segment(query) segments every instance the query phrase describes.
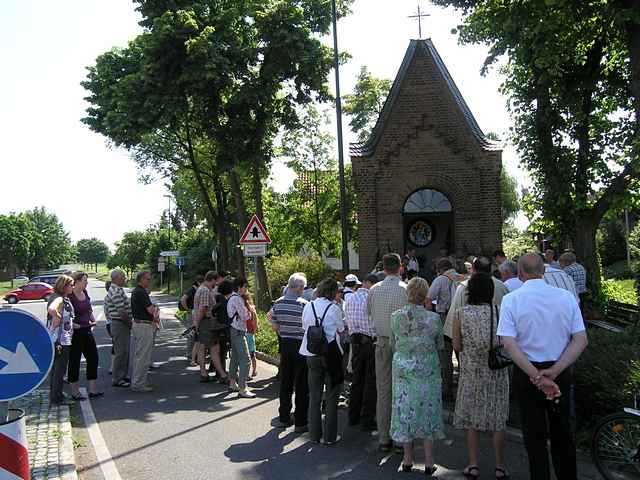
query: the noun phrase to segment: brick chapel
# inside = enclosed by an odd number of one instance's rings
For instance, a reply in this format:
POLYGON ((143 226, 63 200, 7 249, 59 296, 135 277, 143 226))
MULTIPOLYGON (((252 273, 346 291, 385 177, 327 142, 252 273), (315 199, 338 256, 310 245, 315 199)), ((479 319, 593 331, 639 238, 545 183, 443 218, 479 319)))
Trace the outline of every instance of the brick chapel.
POLYGON ((369 141, 350 145, 359 229, 359 267, 362 274, 371 270, 382 255, 388 252, 403 253, 414 247, 422 268, 440 256, 442 247, 458 257, 470 254, 490 254, 501 246, 502 234, 501 193, 501 148, 486 138, 462 96, 431 40, 412 40, 369 141))

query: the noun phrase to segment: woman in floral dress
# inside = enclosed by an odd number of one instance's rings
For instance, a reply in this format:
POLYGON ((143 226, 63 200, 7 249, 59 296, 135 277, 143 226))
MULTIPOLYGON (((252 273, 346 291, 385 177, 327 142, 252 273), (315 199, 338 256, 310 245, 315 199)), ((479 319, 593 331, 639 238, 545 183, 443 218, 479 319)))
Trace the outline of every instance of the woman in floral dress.
POLYGON ((460 374, 453 425, 457 428, 466 430, 469 464, 463 472, 466 477, 472 479, 478 478, 480 474, 478 464, 478 431, 492 432, 496 463, 495 474, 498 479, 505 478, 509 476, 504 464, 505 429, 509 411, 509 382, 508 369, 492 370, 488 368, 488 353, 490 349, 491 324, 493 320, 493 345, 498 345, 499 341, 496 335, 499 313, 498 307, 493 306, 494 284, 490 275, 486 273, 477 273, 472 276, 467 287, 467 305, 454 313, 453 334, 453 343, 455 351, 460 353, 460 374))
POLYGON ((410 281, 407 288, 409 305, 393 313, 391 317, 391 328, 395 343, 395 350, 392 367, 393 387, 393 404, 390 436, 395 442, 403 444, 404 453, 402 470, 409 473, 412 469, 413 459, 413 439, 422 439, 425 456, 425 474, 430 477, 436 470, 433 459, 433 440, 444 438, 442 414, 442 391, 440 366, 438 350, 444 348, 441 319, 437 313, 427 310, 424 305, 427 296, 428 284, 424 279, 416 277, 410 281))

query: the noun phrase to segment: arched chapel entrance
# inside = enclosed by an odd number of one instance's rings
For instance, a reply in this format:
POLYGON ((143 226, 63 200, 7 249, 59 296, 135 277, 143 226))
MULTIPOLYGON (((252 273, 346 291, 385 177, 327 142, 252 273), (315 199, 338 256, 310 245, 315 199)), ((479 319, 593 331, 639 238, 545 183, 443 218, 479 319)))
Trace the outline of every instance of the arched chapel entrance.
POLYGON ((416 191, 409 195, 403 206, 404 247, 405 251, 411 248, 415 248, 417 257, 421 260, 421 269, 430 268, 430 262, 440 257, 440 249, 445 248, 450 252, 454 245, 454 212, 452 204, 445 194, 435 189, 424 188, 416 191))

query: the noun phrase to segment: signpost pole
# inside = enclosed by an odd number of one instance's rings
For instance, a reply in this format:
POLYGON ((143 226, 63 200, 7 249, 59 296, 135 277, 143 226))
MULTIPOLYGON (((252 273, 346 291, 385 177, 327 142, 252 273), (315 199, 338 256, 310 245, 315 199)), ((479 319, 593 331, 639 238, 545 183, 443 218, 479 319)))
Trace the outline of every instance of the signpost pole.
POLYGON ((180 268, 180 295, 182 295, 183 289, 183 270, 181 266, 180 268))

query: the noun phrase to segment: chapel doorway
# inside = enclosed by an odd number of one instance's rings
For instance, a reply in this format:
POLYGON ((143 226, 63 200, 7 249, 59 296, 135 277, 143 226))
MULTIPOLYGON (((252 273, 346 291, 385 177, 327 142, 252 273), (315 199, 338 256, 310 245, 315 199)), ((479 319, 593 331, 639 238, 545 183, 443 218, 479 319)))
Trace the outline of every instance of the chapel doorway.
POLYGON ((425 188, 413 192, 404 203, 403 210, 404 244, 406 252, 412 248, 416 250, 416 255, 420 264, 420 275, 430 279, 434 273, 434 267, 433 262, 440 257, 440 250, 446 248, 450 254, 454 245, 454 213, 452 205, 446 195, 439 191, 432 189, 425 188))

